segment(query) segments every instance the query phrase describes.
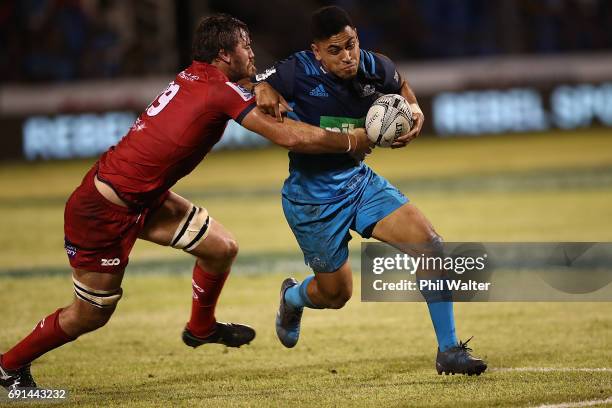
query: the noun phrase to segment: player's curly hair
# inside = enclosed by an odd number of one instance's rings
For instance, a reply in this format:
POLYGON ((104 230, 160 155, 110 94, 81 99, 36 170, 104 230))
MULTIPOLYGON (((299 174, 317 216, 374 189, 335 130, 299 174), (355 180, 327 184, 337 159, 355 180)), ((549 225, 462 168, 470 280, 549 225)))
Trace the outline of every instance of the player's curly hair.
POLYGON ((342 31, 346 26, 355 27, 351 18, 345 10, 336 6, 327 6, 318 9, 312 14, 311 21, 311 28, 312 36, 315 41, 324 40, 342 31))
POLYGON ((192 47, 193 59, 197 61, 210 63, 217 57, 220 50, 233 51, 239 42, 243 32, 250 36, 248 26, 242 21, 227 14, 217 14, 203 18, 196 29, 192 47))

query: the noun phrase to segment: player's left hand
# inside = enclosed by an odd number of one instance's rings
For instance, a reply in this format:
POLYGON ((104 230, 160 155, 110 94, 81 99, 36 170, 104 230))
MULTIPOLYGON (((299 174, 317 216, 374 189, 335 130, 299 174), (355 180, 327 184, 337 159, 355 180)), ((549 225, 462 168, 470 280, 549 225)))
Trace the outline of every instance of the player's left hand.
POLYGON ((413 125, 409 132, 405 134, 400 136, 391 144, 391 148, 400 148, 404 147, 419 135, 424 123, 425 118, 422 112, 418 111, 419 112, 413 112, 413 125))
POLYGON ((350 133, 355 137, 354 141, 355 145, 353 146, 351 150, 348 154, 357 162, 365 160, 366 156, 372 152, 372 150, 375 146, 370 140, 367 135, 365 128, 355 128, 350 133))
POLYGON ((293 110, 286 101, 272 86, 265 82, 261 82, 256 84, 253 89, 256 99, 257 106, 265 113, 276 118, 278 122, 283 122, 283 115, 287 112, 293 110))
POLYGON ((366 159, 367 155, 371 154, 373 149, 375 148, 375 145, 371 145, 368 150, 358 153, 352 152, 348 154, 355 160, 356 164, 357 163, 364 161, 366 159))

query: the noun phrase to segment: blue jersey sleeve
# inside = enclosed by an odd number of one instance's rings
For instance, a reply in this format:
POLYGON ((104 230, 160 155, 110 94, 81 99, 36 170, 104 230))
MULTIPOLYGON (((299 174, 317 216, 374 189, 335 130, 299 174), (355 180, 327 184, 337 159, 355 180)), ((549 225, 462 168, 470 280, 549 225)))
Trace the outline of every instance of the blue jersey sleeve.
POLYGON ((294 56, 288 58, 275 64, 272 68, 268 69, 263 73, 258 75, 255 77, 258 82, 264 81, 268 83, 288 101, 292 101, 294 98, 294 89, 296 64, 296 60, 294 56))
POLYGON ((386 94, 395 94, 400 92, 401 84, 401 78, 393 62, 384 55, 364 50, 360 50, 360 62, 357 79, 362 88, 366 84, 372 84, 378 92, 386 94))
POLYGON ((374 59, 378 61, 379 67, 377 73, 381 78, 380 91, 386 94, 393 93, 399 93, 401 86, 401 78, 394 63, 384 55, 376 53, 372 53, 374 59))

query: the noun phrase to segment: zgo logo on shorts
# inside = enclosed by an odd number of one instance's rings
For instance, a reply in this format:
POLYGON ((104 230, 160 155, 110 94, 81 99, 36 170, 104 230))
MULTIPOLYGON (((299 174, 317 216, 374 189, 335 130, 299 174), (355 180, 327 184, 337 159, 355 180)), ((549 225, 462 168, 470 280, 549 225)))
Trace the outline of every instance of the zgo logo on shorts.
POLYGON ((115 266, 120 264, 120 259, 118 258, 115 258, 111 259, 101 259, 101 265, 104 266, 115 266))

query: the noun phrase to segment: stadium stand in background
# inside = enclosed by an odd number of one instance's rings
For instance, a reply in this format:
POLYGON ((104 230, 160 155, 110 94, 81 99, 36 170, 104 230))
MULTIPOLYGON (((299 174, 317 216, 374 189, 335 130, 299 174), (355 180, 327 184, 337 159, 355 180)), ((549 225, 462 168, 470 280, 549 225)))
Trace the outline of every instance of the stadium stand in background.
MULTIPOLYGON (((0 160, 60 159, 95 156, 122 137, 137 115, 172 78, 173 73, 191 63, 191 35, 199 17, 221 11, 238 16, 249 25, 260 72, 296 49, 309 48, 309 14, 318 7, 333 3, 342 6, 353 16, 363 48, 387 54, 397 62, 400 73, 410 82, 426 115, 424 133, 446 137, 466 135, 496 134, 582 128, 593 126, 612 126, 612 30, 612 3, 605 0, 467 0, 355 1, 299 1, 269 0, 264 7, 257 7, 249 0, 130 0, 6 0, 0 3, 0 125, 5 131, 0 146, 0 160)), ((232 123, 217 148, 250 148, 265 145, 265 140, 232 123)))
MULTIPOLYGON (((139 0, 128 1, 108 0, 38 0, 28 1, 6 0, 0 6, 0 59, 2 63, 1 82, 71 81, 77 79, 106 78, 170 73, 188 64, 190 51, 187 45, 198 16, 212 12, 228 12, 240 16, 252 29, 257 54, 264 66, 308 44, 309 32, 295 27, 307 27, 309 11, 331 2, 310 0, 298 2, 275 0, 268 1, 265 7, 257 7, 249 0, 173 1, 139 0)), ((446 0, 380 1, 375 2, 347 0, 337 2, 353 15, 364 47, 392 55, 397 60, 422 60, 524 54, 553 54, 581 51, 600 51, 612 49, 612 31, 605 29, 612 25, 612 4, 605 0, 502 0, 494 2, 483 0, 464 0, 460 2, 446 0)))

